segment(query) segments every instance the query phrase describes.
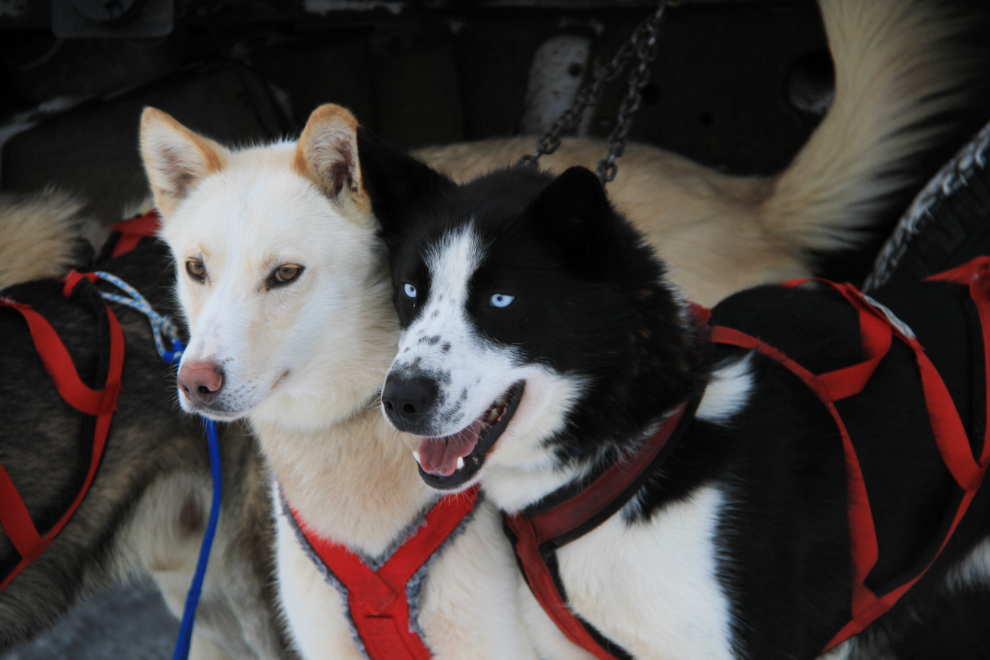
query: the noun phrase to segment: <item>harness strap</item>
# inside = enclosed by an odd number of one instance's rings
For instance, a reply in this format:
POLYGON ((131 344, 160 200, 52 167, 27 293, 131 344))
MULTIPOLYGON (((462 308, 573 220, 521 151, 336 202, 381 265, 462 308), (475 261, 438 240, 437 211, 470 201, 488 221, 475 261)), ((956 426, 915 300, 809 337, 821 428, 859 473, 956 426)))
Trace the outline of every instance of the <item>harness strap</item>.
MULTIPOLYGON (((800 378, 818 397, 830 412, 841 434, 847 470, 849 532, 853 565, 852 618, 824 648, 823 653, 860 632, 889 610, 930 567, 941 553, 972 501, 990 462, 990 435, 984 439, 980 458, 976 460, 963 424, 944 382, 913 333, 887 309, 849 284, 837 284, 817 279, 842 295, 858 311, 865 360, 853 366, 819 375, 812 374, 775 348, 747 334, 720 326, 712 327, 714 342, 755 350, 779 363, 800 378), (875 565, 879 554, 875 528, 862 471, 848 432, 835 406, 836 401, 860 392, 889 348, 894 335, 912 349, 918 368, 930 424, 941 457, 962 492, 959 504, 944 535, 936 540, 927 555, 930 559, 913 577, 879 597, 865 583, 866 577, 875 565)), ((986 364, 985 373, 990 386, 990 257, 980 257, 957 268, 926 279, 956 282, 968 286, 980 319, 986 364)), ((990 390, 987 390, 987 430, 990 434, 990 390)), ((785 285, 795 286, 808 280, 798 280, 785 285)))
MULTIPOLYGON (((929 277, 925 281, 950 281, 967 286, 976 307, 981 326, 984 349, 990 349, 990 257, 983 256, 973 260, 957 268, 929 277)), ((985 470, 990 462, 990 424, 988 424, 988 436, 984 441, 979 460, 979 468, 985 470)), ((984 350, 985 367, 984 372, 988 410, 990 412, 990 350, 984 350)), ((969 453, 961 461, 968 463, 969 453)))
POLYGON ((479 497, 479 487, 475 486, 465 492, 442 497, 429 511, 416 531, 376 570, 369 567, 361 557, 343 545, 334 542, 313 532, 290 505, 287 509, 304 537, 326 568, 346 588, 350 617, 370 660, 429 660, 433 656, 418 634, 414 632, 407 595, 407 584, 474 510, 479 497))
MULTIPOLYGON (((926 279, 956 282, 968 286, 980 320, 984 350, 987 424, 979 459, 975 458, 963 425, 946 386, 912 331, 884 307, 850 285, 819 280, 840 294, 857 310, 864 358, 860 363, 822 374, 814 374, 771 345, 738 330, 722 326, 711 326, 712 342, 754 350, 782 365, 806 384, 829 411, 841 435, 847 471, 849 534, 853 566, 852 619, 824 648, 823 653, 866 628, 889 609, 932 565, 948 542, 972 501, 990 462, 990 257, 980 257, 962 266, 926 279), (941 456, 963 494, 943 537, 937 538, 925 555, 929 558, 916 575, 879 597, 864 582, 877 561, 879 552, 872 513, 860 464, 848 431, 836 407, 836 402, 861 392, 892 345, 894 335, 912 349, 919 369, 929 419, 941 456)), ((590 521, 603 522, 594 516, 609 505, 596 499, 595 482, 560 506, 579 501, 578 510, 559 513, 554 509, 531 515, 524 513, 504 517, 519 561, 532 592, 544 610, 568 639, 600 660, 615 660, 617 653, 606 650, 610 642, 572 612, 562 592, 563 587, 543 548, 560 547, 595 527, 582 528, 579 535, 567 539, 568 534, 590 521)), ((645 472, 653 464, 638 454, 625 465, 645 472)), ((695 317, 706 324, 710 317, 710 310, 692 304, 695 317)), ((613 497, 613 490, 603 489, 596 494, 601 498, 613 497)), ((784 285, 794 287, 808 280, 795 280, 784 285)))
MULTIPOLYGON (((712 325, 712 340, 718 344, 731 345, 761 353, 787 369, 805 383, 825 406, 831 415, 840 433, 847 470, 848 505, 851 552, 853 560, 853 608, 855 616, 870 595, 863 593, 865 579, 877 561, 879 553, 873 517, 860 464, 847 428, 836 407, 835 402, 860 392, 892 344, 892 330, 889 324, 870 313, 873 308, 850 292, 852 286, 827 283, 838 291, 857 308, 865 360, 849 367, 817 375, 804 368, 782 352, 757 338, 732 328, 712 325)), ((795 286, 804 280, 787 284, 795 286)))
MULTIPOLYGON (((565 502, 543 512, 527 514, 528 521, 536 533, 536 541, 538 545, 561 538, 580 528, 608 508, 608 517, 627 503, 632 495, 629 491, 649 469, 673 436, 689 407, 689 401, 684 400, 663 419, 657 429, 633 456, 616 461, 602 475, 565 502)), ((516 514, 511 519, 520 519, 522 515, 516 514)), ((693 408, 689 417, 693 417, 693 408)))
POLYGON ((127 253, 136 248, 142 238, 155 236, 160 228, 160 217, 157 210, 153 209, 143 215, 111 225, 111 231, 121 233, 111 253, 111 258, 115 258, 127 253))
MULTIPOLYGON (((107 376, 102 390, 95 390, 86 386, 78 375, 70 355, 51 324, 29 306, 6 298, 0 298, 0 307, 8 307, 20 313, 27 323, 35 348, 60 395, 69 405, 83 413, 96 416, 94 439, 90 463, 82 487, 70 507, 49 531, 42 536, 36 528, 24 503, 8 473, 0 465, 0 526, 11 540, 21 559, 11 572, 0 582, 0 591, 4 588, 48 547, 79 507, 90 487, 101 460, 120 389, 125 350, 123 332, 116 317, 107 305, 94 303, 99 317, 105 313, 109 328, 110 345, 107 376)), ((63 295, 69 297, 80 292, 79 283, 89 279, 80 277, 70 280, 74 283, 63 290, 63 295)))
POLYGON ((615 660, 615 655, 628 656, 570 610, 562 594, 558 577, 547 561, 549 551, 570 542, 591 531, 623 507, 642 486, 646 480, 663 461, 666 455, 689 425, 701 397, 683 401, 663 419, 657 429, 636 452, 617 461, 589 484, 561 503, 552 505, 539 512, 527 511, 505 516, 505 523, 514 538, 516 555, 533 594, 548 615, 571 642, 583 648, 599 660, 615 660), (613 647, 611 652, 605 646, 613 647))

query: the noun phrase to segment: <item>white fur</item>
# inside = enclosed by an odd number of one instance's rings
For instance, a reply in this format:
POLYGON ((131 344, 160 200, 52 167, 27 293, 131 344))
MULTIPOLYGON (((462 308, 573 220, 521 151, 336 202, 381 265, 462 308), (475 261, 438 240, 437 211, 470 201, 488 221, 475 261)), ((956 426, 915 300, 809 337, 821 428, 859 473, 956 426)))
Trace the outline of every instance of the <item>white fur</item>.
POLYGON ((529 369, 519 368, 519 376, 525 376, 526 384, 523 397, 510 423, 500 437, 480 473, 485 481, 485 490, 504 511, 513 513, 538 500, 569 482, 583 475, 580 468, 560 468, 557 460, 547 451, 543 441, 563 428, 567 413, 579 398, 583 385, 579 379, 560 375, 548 369, 529 365, 529 369))
MULTIPOLYGON (((190 530, 182 521, 184 508, 191 507, 205 516, 210 507, 212 496, 211 484, 202 474, 178 472, 159 476, 149 487, 122 528, 118 544, 127 551, 115 558, 121 582, 142 574, 150 574, 157 585, 169 610, 180 620, 197 564, 204 530, 202 525, 190 530)), ((211 563, 203 584, 198 621, 194 629, 190 657, 194 660, 226 660, 230 658, 275 658, 279 644, 269 623, 270 612, 263 607, 248 567, 228 545, 237 536, 227 525, 237 524, 222 518, 214 546, 214 557, 226 557, 226 561, 211 563)))
POLYGON ((299 545, 296 533, 279 509, 275 514, 277 519, 277 537, 276 554, 278 570, 278 583, 283 612, 287 619, 294 646, 304 658, 338 658, 342 660, 362 660, 362 656, 354 644, 345 615, 346 604, 338 591, 326 582, 317 568, 299 545))
MULTIPOLYGON (((557 551, 560 575, 573 611, 596 626, 604 635, 641 660, 732 659, 729 603, 716 577, 714 535, 724 498, 718 487, 703 487, 686 500, 666 506, 647 523, 629 525, 617 514, 587 535, 557 551)), ((522 596, 528 623, 544 657, 555 657, 559 633, 547 616, 536 616, 537 605, 531 593, 524 589, 522 596)))
POLYGON ((990 540, 985 540, 974 548, 964 560, 950 570, 946 577, 946 585, 950 588, 960 588, 972 584, 987 583, 990 579, 990 540))
MULTIPOLYGON (((215 405, 223 412, 213 414, 225 420, 240 417, 258 407, 275 388, 288 399, 309 401, 331 373, 337 375, 337 388, 344 391, 350 374, 361 380, 351 356, 367 352, 362 337, 354 335, 348 310, 356 308, 379 273, 371 222, 357 223, 342 218, 341 210, 328 202, 309 181, 275 163, 263 163, 252 153, 231 155, 228 167, 203 181, 191 198, 182 202, 161 233, 173 248, 177 265, 179 298, 190 325, 191 340, 182 362, 210 361, 224 366, 224 384, 215 405), (287 263, 302 265, 305 269, 294 283, 267 291, 264 284, 273 267, 287 263), (196 282, 185 271, 186 259, 201 259, 208 272, 205 283, 196 282), (271 223, 287 212, 285 200, 291 200, 293 217, 308 221, 271 223), (318 342, 339 347, 335 352, 318 350, 318 342)), ((319 424, 323 416, 318 401, 308 407, 296 406, 296 412, 319 424)), ((284 143, 268 148, 276 154, 290 155, 296 146, 284 143)), ((211 413, 196 408, 183 393, 179 399, 186 411, 211 413)), ((360 397, 367 397, 374 390, 359 382, 360 397)))
MULTIPOLYGON (((818 657, 821 660, 847 660, 851 655, 856 646, 856 638, 851 638, 835 647, 827 652, 818 657)), ((873 660, 881 660, 880 658, 876 658, 873 660)))
POLYGON ((717 368, 713 372, 702 399, 696 411, 696 418, 713 423, 724 424, 741 411, 749 400, 753 384, 751 353, 744 358, 717 368))

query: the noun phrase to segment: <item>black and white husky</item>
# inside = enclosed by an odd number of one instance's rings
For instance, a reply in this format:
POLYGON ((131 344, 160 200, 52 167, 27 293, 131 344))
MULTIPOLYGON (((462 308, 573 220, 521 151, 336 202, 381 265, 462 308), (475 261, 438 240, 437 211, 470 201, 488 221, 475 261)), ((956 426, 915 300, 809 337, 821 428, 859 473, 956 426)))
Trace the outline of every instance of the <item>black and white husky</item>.
MULTIPOLYGON (((853 574, 843 441, 828 411, 809 389, 776 362, 754 351, 710 344, 649 246, 611 205, 594 174, 576 167, 555 178, 523 167, 498 170, 460 187, 417 162, 391 168, 389 183, 370 191, 390 252, 395 301, 403 333, 383 390, 383 411, 398 429, 424 436, 416 455, 424 481, 437 489, 456 490, 481 481, 487 494, 505 513, 529 513, 579 488, 616 461, 628 460, 676 405, 693 398, 698 408, 662 464, 619 511, 576 540, 546 553, 571 609, 621 653, 637 658, 809 658, 817 656, 849 619, 853 574)), ((865 475, 881 555, 865 583, 879 591, 913 567, 939 532, 953 499, 952 480, 935 447, 908 349, 895 345, 862 396, 839 404, 865 475)), ((863 360, 855 309, 826 291, 761 287, 732 297, 714 308, 711 322, 762 332, 817 374, 863 360)), ((884 298, 915 330, 942 374, 979 454, 986 416, 982 348, 970 339, 961 285, 919 284, 916 292, 889 292, 884 298)), ((909 629, 914 615, 952 599, 954 586, 990 577, 988 489, 982 489, 938 560, 885 617, 832 652, 835 657, 877 657, 909 629)), ((574 657, 524 584, 522 605, 542 657, 574 657)))

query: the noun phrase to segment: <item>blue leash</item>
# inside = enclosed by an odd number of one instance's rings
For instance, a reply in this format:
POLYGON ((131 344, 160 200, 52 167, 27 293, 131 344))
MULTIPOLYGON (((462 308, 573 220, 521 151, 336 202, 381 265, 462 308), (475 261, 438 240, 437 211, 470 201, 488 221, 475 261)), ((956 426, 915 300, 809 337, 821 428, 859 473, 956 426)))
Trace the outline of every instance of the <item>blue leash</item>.
MULTIPOLYGON (((186 600, 178 637, 173 654, 173 660, 187 660, 189 653, 196 613, 218 520, 221 498, 221 466, 216 425, 214 421, 201 416, 208 440, 210 465, 213 487, 213 494, 208 523, 203 539, 195 572, 186 600)), ((96 272, 97 277, 112 284, 127 294, 127 296, 100 291, 102 298, 130 307, 146 315, 150 321, 157 350, 167 364, 178 364, 185 347, 179 339, 177 330, 169 317, 155 312, 145 298, 135 289, 115 276, 104 272, 96 272), (166 350, 163 337, 168 340, 170 349, 166 350)))

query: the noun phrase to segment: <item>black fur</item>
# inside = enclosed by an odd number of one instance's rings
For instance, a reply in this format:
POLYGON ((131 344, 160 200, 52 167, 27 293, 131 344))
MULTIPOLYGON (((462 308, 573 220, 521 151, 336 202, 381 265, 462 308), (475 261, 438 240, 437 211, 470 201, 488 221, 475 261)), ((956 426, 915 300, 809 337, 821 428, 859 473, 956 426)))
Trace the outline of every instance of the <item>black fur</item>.
MULTIPOLYGON (((593 173, 576 167, 557 178, 522 167, 503 169, 463 186, 444 185, 427 204, 421 189, 392 186, 413 199, 372 196, 373 210, 382 222, 384 240, 389 244, 395 303, 404 329, 420 314, 416 302, 403 294, 404 283, 413 283, 423 300, 430 294, 429 274, 422 256, 426 247, 470 218, 487 248, 484 260, 471 279, 468 308, 479 330, 494 341, 517 347, 526 359, 548 365, 559 372, 587 376, 593 383, 589 396, 597 403, 576 413, 568 430, 552 440, 563 460, 584 454, 608 439, 618 439, 620 449, 626 449, 636 434, 704 378, 693 367, 697 350, 692 334, 680 325, 679 303, 661 281, 664 269, 637 232, 612 209, 593 173), (495 292, 517 296, 511 307, 494 311, 487 302, 495 292), (562 302, 552 315, 545 313, 545 303, 553 298, 562 302), (630 394, 638 390, 651 393, 637 401, 630 394), (409 209, 394 217, 395 209, 409 209)), ((363 175, 369 191, 381 191, 362 159, 363 175)), ((374 168, 394 176, 397 168, 374 168)))
MULTIPOLYGON (((365 169, 365 178, 389 248, 397 310, 404 329, 421 311, 401 290, 409 282, 427 299, 431 282, 423 258, 433 244, 471 220, 485 247, 483 261, 471 281, 468 311, 477 328, 495 342, 517 347, 524 358, 591 381, 582 399, 573 406, 564 432, 548 440, 562 462, 610 461, 637 442, 665 411, 697 390, 709 374, 697 357, 702 339, 689 327, 671 290, 663 283, 664 267, 636 232, 608 203, 592 173, 575 168, 557 177, 523 167, 498 170, 459 187, 424 170, 425 166, 404 156, 400 166, 365 169), (517 296, 511 307, 492 313, 484 303, 496 292, 517 296), (404 167, 413 183, 378 185, 375 172, 401 177, 404 167)), ((628 525, 646 524, 666 505, 709 483, 723 490, 729 503, 718 526, 719 577, 732 607, 734 648, 740 658, 813 658, 850 618, 851 570, 846 470, 840 434, 825 406, 794 375, 770 359, 753 354, 754 387, 749 404, 726 426, 695 420, 666 463, 641 492, 639 508, 625 512, 628 525)), ((911 351, 896 340, 861 397, 837 404, 850 431, 867 481, 881 557, 866 584, 883 594, 933 554, 931 546, 958 494, 934 444, 911 351)), ((757 335, 817 374, 863 360, 856 311, 837 296, 825 291, 763 287, 736 295, 714 308, 712 321, 757 335)), ((963 286, 927 284, 876 294, 913 325, 947 383, 977 451, 981 448, 986 395, 983 389, 982 349, 963 286)), ((946 572, 989 534, 987 490, 982 490, 935 565, 897 605, 863 634, 877 654, 908 637, 928 603, 952 601, 943 584, 946 572)), ((747 358, 740 348, 717 347, 715 364, 747 358)))

